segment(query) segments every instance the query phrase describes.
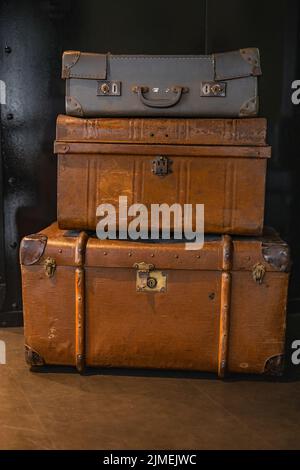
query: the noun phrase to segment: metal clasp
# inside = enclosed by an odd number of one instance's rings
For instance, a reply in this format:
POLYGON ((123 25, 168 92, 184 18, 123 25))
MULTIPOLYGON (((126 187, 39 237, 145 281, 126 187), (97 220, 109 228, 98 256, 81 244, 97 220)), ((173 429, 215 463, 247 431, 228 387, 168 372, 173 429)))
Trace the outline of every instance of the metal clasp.
POLYGON ((265 276, 266 269, 264 265, 261 263, 257 263, 253 266, 252 271, 252 276, 254 281, 260 284, 262 284, 264 276, 265 276))
POLYGON ((155 270, 154 264, 148 264, 144 262, 139 262, 141 263, 136 263, 132 266, 137 269, 136 284, 136 288, 137 292, 162 292, 160 293, 166 292, 167 277, 165 273, 161 271, 155 270))
POLYGON ((170 163, 171 163, 167 157, 163 156, 157 156, 152 162, 152 173, 158 176, 164 176, 171 172, 170 167, 170 163))
POLYGON ((49 257, 45 259, 44 266, 46 275, 50 278, 53 277, 54 274, 56 269, 56 262, 54 258, 49 257))
POLYGON ((109 81, 105 80, 107 81, 98 81, 97 94, 97 96, 120 96, 121 94, 121 82, 119 81, 109 81))
POLYGON ((219 82, 209 81, 207 82, 201 82, 200 96, 207 97, 225 97, 226 95, 226 83, 224 82, 219 82))

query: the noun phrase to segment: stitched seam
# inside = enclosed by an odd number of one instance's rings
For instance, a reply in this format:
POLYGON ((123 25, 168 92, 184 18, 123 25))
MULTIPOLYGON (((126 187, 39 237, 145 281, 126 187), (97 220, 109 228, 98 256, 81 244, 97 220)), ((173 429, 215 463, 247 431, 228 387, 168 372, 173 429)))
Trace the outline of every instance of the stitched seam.
POLYGON ((71 72, 70 76, 68 77, 73 78, 73 77, 84 78, 90 78, 101 79, 105 80, 105 76, 94 75, 82 74, 76 74, 71 72))
POLYGON ((161 56, 156 57, 152 56, 148 57, 142 56, 130 56, 110 56, 110 60, 116 59, 119 60, 152 60, 150 59, 159 60, 206 60, 210 60, 211 62, 212 58, 206 56, 188 57, 159 57, 161 56))

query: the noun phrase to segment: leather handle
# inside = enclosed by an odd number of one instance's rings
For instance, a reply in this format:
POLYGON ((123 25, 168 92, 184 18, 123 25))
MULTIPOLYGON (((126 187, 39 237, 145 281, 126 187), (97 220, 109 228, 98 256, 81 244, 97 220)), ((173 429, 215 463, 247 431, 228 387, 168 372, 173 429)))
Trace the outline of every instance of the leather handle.
POLYGON ((183 92, 185 92, 188 90, 186 88, 179 86, 175 86, 170 89, 174 93, 174 97, 167 99, 147 99, 144 95, 149 89, 148 87, 140 86, 135 86, 133 89, 134 92, 137 93, 139 98, 143 104, 149 107, 156 108, 166 108, 171 107, 177 104, 180 100, 183 92))

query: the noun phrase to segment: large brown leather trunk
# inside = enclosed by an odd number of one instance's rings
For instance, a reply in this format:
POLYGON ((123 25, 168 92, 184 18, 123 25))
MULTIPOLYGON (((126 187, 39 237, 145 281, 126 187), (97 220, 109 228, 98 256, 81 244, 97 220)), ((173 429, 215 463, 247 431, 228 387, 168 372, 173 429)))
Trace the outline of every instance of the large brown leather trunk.
POLYGON ((85 233, 61 231, 55 224, 37 234, 25 237, 22 241, 20 255, 22 274, 26 349, 27 361, 33 365, 51 364, 74 365, 80 372, 86 366, 184 369, 215 372, 222 377, 226 372, 257 373, 281 373, 284 349, 289 260, 288 246, 274 233, 267 233, 263 238, 233 238, 228 235, 207 237, 202 250, 188 251, 183 242, 151 243, 111 240, 102 241, 85 233))
MULTIPOLYGON (((58 155, 58 222, 61 229, 95 230, 97 222, 96 210, 99 204, 112 204, 118 209, 119 196, 127 196, 128 204, 143 203, 149 209, 151 204, 205 204, 205 232, 253 235, 260 235, 263 227, 266 163, 270 155, 270 148, 266 144, 266 119, 125 119, 82 119, 59 115, 57 123, 57 135, 55 151, 58 155), (165 161, 164 174, 158 173, 157 159, 165 161)), ((174 229, 171 219, 169 226, 174 229)))

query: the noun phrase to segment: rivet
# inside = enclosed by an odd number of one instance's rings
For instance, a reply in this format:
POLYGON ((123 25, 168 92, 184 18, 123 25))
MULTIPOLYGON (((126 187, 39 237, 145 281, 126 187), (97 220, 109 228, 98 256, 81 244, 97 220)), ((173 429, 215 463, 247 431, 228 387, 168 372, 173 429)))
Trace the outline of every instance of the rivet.
POLYGON ((201 255, 197 255, 198 260, 200 257, 201 259, 201 255))
POLYGON ((14 117, 12 113, 8 113, 6 117, 7 117, 7 120, 12 120, 14 117))
POLYGON ((17 246, 17 242, 12 242, 12 244, 11 242, 9 246, 13 249, 15 249, 17 246))
POLYGON ((8 183, 11 185, 14 185, 16 182, 16 178, 15 177, 11 177, 8 179, 8 183))
POLYGON ((107 254, 107 252, 102 253, 104 254, 105 257, 107 254))
POLYGON ((176 254, 173 256, 176 258, 180 257, 176 254))
POLYGON ((59 249, 59 253, 62 253, 62 249, 59 249))
POLYGON ((155 256, 154 253, 150 253, 152 254, 149 256, 154 257, 155 256))
POLYGON ((10 54, 12 51, 11 47, 7 45, 6 45, 4 49, 5 51, 5 53, 10 54))
POLYGON ((102 93, 106 94, 107 93, 109 92, 109 85, 107 83, 103 83, 100 88, 102 93))
POLYGON ((17 303, 15 302, 13 303, 12 304, 12 308, 15 309, 17 308, 17 303))

